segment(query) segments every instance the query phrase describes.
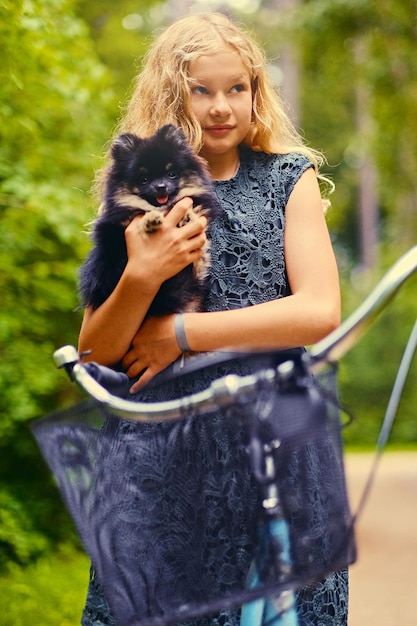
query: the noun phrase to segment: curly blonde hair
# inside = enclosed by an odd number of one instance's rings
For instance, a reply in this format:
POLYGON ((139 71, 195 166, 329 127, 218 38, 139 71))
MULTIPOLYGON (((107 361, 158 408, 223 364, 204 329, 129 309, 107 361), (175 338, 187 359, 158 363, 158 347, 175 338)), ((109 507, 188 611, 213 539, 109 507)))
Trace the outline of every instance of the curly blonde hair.
POLYGON ((197 154, 202 147, 202 132, 201 127, 190 106, 191 97, 188 76, 189 63, 202 55, 211 55, 222 51, 225 45, 238 53, 251 78, 253 109, 251 128, 243 143, 253 150, 269 153, 285 153, 296 151, 305 154, 313 163, 317 173, 324 160, 322 154, 307 147, 290 120, 281 99, 268 78, 265 54, 252 37, 223 14, 217 13, 202 13, 185 17, 170 25, 154 42, 144 57, 141 71, 134 81, 131 97, 115 130, 115 135, 124 132, 130 132, 142 136, 151 136, 162 125, 171 123, 182 128, 197 154))

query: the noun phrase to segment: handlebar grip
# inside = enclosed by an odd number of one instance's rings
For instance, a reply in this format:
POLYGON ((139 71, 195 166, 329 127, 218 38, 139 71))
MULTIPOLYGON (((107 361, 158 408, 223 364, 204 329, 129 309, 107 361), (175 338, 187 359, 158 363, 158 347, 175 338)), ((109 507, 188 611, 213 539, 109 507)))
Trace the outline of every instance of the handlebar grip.
POLYGON ((93 378, 111 394, 120 397, 126 397, 129 389, 129 378, 125 373, 113 370, 107 367, 98 364, 94 362, 90 362, 83 364, 88 373, 93 378))

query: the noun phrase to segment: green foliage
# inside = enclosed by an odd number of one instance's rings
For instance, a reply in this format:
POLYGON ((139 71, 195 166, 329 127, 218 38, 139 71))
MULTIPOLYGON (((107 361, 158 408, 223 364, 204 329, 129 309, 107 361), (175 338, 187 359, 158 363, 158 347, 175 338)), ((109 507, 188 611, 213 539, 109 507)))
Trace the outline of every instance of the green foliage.
POLYGON ((0 219, 2 235, 0 242, 0 290, 2 301, 0 312, 0 439, 1 469, 0 564, 10 557, 23 563, 46 548, 50 539, 58 540, 60 534, 71 533, 68 519, 40 459, 40 455, 23 424, 27 419, 48 412, 74 396, 62 374, 52 366, 52 352, 63 343, 76 343, 81 313, 75 313, 78 303, 76 284, 77 268, 86 252, 88 242, 82 230, 93 213, 89 193, 94 155, 99 153, 110 124, 109 112, 113 102, 110 75, 97 58, 83 22, 74 16, 72 1, 27 0, 1 3, 0 42, 3 60, 0 79, 0 114, 2 119, 0 149, 0 219), (48 530, 45 517, 52 514, 62 527, 48 530), (51 498, 43 511, 37 504, 41 496, 51 498))
MULTIPOLYGON (((402 356, 417 316, 415 293, 417 285, 417 276, 413 276, 406 284, 358 344, 342 359, 339 369, 339 383, 342 403, 354 417, 353 422, 343 431, 346 444, 357 447, 365 446, 375 448, 402 356)), ((403 394, 389 439, 389 445, 397 446, 406 445, 415 446, 417 441, 417 422, 416 418, 417 390, 415 383, 417 372, 417 358, 414 358, 404 389, 403 394)), ((369 274, 353 274, 349 279, 345 276, 343 283, 345 317, 361 303, 376 284, 379 276, 374 273, 369 274)), ((397 259, 387 255, 384 271, 397 259)))
POLYGON ((7 558, 14 557, 21 562, 26 562, 35 556, 44 551, 47 545, 47 538, 33 528, 33 521, 29 518, 28 513, 17 499, 7 492, 0 492, 0 545, 4 547, 3 554, 7 558))
POLYGON ((293 15, 288 26, 290 34, 299 41, 303 66, 301 97, 303 130, 310 143, 324 150, 330 165, 328 169, 336 184, 336 191, 332 201, 337 210, 332 217, 332 227, 339 246, 355 254, 357 245, 357 200, 358 174, 366 156, 371 157, 377 169, 377 191, 381 219, 379 235, 382 241, 397 244, 404 250, 414 244, 417 227, 416 185, 417 157, 417 57, 415 53, 415 30, 416 8, 414 0, 306 0, 293 15), (367 129, 358 129, 358 89, 363 89, 367 99, 367 129))
MULTIPOLYGON (((88 23, 91 35, 95 43, 96 50, 103 63, 111 70, 114 78, 114 87, 120 99, 124 100, 132 80, 139 69, 141 60, 151 40, 149 34, 166 21, 167 16, 166 5, 158 0, 121 0, 116 3, 112 0, 103 0, 99 1, 79 2, 78 13, 82 19, 88 23)), ((119 111, 115 109, 115 117, 119 111)))
POLYGON ((46 558, 40 559, 28 567, 23 568, 14 564, 10 565, 7 573, 0 577, 0 587, 2 591, 0 598, 0 611, 2 618, 2 623, 11 626, 25 626, 33 623, 45 626, 73 626, 79 624, 87 589, 89 563, 87 557, 83 553, 77 552, 66 547, 46 558))

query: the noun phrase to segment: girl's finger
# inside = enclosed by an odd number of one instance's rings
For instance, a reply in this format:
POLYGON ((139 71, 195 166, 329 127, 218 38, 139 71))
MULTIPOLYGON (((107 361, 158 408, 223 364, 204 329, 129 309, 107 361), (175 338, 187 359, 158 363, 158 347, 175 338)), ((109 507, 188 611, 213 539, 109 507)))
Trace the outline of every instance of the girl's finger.
POLYGON ((187 197, 182 199, 174 205, 167 215, 166 218, 166 222, 170 225, 176 226, 182 219, 186 215, 187 211, 193 207, 193 202, 191 198, 187 197))
POLYGON ((141 390, 152 379, 157 372, 153 372, 149 369, 145 369, 139 379, 130 387, 129 392, 130 394, 134 394, 141 390))
POLYGON ((133 217, 133 218, 126 227, 125 232, 126 233, 132 232, 136 234, 138 231, 139 220, 143 219, 143 215, 137 215, 133 217))
POLYGON ((191 221, 183 226, 180 230, 182 235, 186 239, 201 239, 201 245, 203 245, 206 239, 207 217, 201 216, 195 220, 191 221))
POLYGON ((127 371, 135 361, 137 361, 136 355, 134 351, 130 349, 123 358, 122 362, 122 366, 125 371, 127 371))

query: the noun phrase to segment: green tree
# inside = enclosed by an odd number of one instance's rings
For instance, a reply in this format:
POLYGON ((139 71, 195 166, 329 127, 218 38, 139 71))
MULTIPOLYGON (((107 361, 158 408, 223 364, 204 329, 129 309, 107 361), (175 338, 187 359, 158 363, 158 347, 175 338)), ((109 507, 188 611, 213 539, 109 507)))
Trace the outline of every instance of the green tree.
POLYGON ((47 413, 63 403, 72 390, 61 373, 56 371, 52 362, 52 353, 59 345, 76 342, 81 313, 76 313, 78 302, 76 285, 77 268, 87 249, 88 241, 83 232, 94 211, 89 193, 94 164, 113 121, 109 113, 114 105, 111 76, 97 57, 86 26, 74 13, 74 0, 5 0, 0 7, 0 47, 2 54, 0 89, 0 219, 2 235, 0 243, 0 291, 2 300, 0 312, 0 456, 0 563, 9 557, 24 561, 45 548, 49 540, 60 538, 68 531, 68 525, 61 524, 66 518, 32 440, 23 424, 29 418, 47 413))
POLYGON ((334 215, 334 231, 342 247, 347 247, 354 259, 358 261, 358 179, 366 158, 371 158, 376 170, 375 191, 379 211, 378 236, 381 243, 388 243, 402 252, 414 243, 417 230, 417 182, 415 174, 417 170, 417 58, 415 52, 416 4, 410 0, 305 0, 295 14, 292 27, 300 42, 304 67, 302 97, 303 125, 306 135, 314 144, 324 147, 337 185, 334 200, 338 215, 334 215), (366 92, 366 102, 358 101, 358 89, 362 86, 366 92), (357 122, 361 115, 367 117, 367 128, 357 122))
POLYGON ((120 101, 124 101, 130 89, 131 82, 140 67, 141 60, 151 40, 149 34, 162 26, 168 19, 167 3, 156 0, 120 0, 116 3, 112 0, 89 0, 89 2, 78 2, 77 12, 80 18, 89 25, 90 33, 98 55, 101 60, 112 73, 114 81, 114 88, 118 98, 114 112, 115 118, 118 114, 118 108, 120 101))
POLYGON ((61 372, 54 370, 52 352, 65 343, 76 343, 81 317, 78 307, 77 270, 89 246, 85 230, 97 210, 90 191, 91 182, 114 124, 120 103, 136 70, 136 60, 143 54, 147 30, 158 25, 163 16, 152 11, 152 2, 110 1, 82 3, 77 0, 5 0, 0 5, 0 45, 2 60, 0 71, 0 218, 2 233, 0 245, 0 292, 3 298, 0 313, 0 455, 0 567, 8 559, 26 562, 72 532, 68 516, 60 502, 57 491, 25 424, 28 419, 48 413, 80 399, 61 372))

